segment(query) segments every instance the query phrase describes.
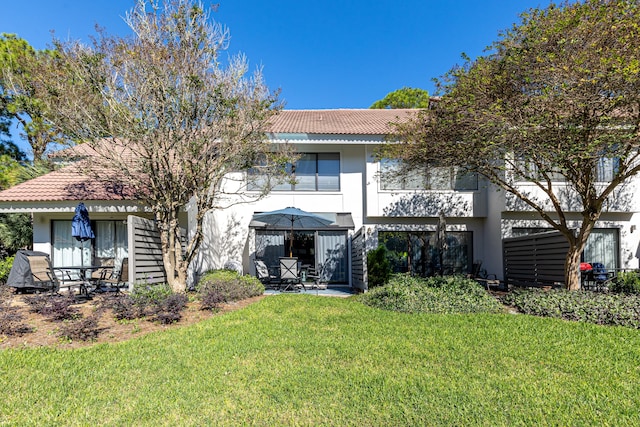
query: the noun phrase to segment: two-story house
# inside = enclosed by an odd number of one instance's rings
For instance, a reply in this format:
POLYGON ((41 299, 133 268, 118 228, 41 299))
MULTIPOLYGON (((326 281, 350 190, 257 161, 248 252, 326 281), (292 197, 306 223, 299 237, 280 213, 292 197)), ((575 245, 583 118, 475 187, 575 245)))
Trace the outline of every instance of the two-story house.
MULTIPOLYGON (((392 131, 391 122, 407 119, 413 110, 284 110, 273 119, 267 135, 272 144, 290 143, 301 156, 291 168, 292 179, 278 184, 269 195, 261 200, 209 213, 205 223, 206 235, 193 267, 193 278, 210 269, 223 267, 229 260, 241 263, 245 273, 254 274, 254 259, 260 259, 273 266, 279 257, 287 255, 293 238, 293 254, 304 264, 324 268, 325 279, 331 284, 346 284, 362 290, 366 289, 364 253, 381 243, 387 246, 394 270, 430 275, 442 267, 446 273, 467 273, 481 260, 484 270, 503 277, 502 242, 504 238, 545 230, 549 227, 531 211, 478 177, 453 168, 436 168, 402 179, 392 178, 384 172, 397 166, 393 159, 376 161, 374 151, 392 131), (332 222, 328 225, 311 229, 301 229, 275 228, 255 220, 253 215, 291 206, 317 214, 332 222), (440 267, 433 238, 441 213, 446 221, 446 250, 440 267)), ((118 262, 126 256, 130 261, 130 282, 141 280, 155 281, 145 270, 145 257, 138 253, 136 217, 151 218, 150 212, 127 194, 98 184, 64 168, 0 192, 0 212, 27 212, 33 215, 34 249, 50 254, 54 265, 71 265, 111 258, 118 262), (71 218, 78 202, 84 202, 90 213, 96 236, 92 243, 83 245, 71 238, 71 218)), ((602 261, 610 268, 637 268, 640 254, 639 208, 632 198, 635 182, 629 184, 603 214, 585 252, 585 258, 602 261)), ((191 213, 187 205, 181 223, 188 233, 191 213)), ((252 180, 259 180, 260 176, 246 176, 252 180)), ((605 178, 607 164, 602 167, 605 178)))

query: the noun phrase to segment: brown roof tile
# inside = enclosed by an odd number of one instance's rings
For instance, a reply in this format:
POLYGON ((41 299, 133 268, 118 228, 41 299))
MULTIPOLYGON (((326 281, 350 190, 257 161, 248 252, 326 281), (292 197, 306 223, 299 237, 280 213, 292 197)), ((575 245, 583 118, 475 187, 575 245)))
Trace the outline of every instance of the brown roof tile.
POLYGON ((268 130, 273 133, 299 133, 322 134, 373 135, 385 135, 393 131, 389 123, 394 122, 405 121, 418 110, 404 109, 337 109, 335 110, 282 110, 271 121, 271 125, 268 130))
MULTIPOLYGON (((272 119, 268 132, 275 133, 343 134, 348 135, 386 135, 392 131, 391 122, 405 121, 418 110, 398 109, 394 110, 376 109, 339 109, 335 110, 282 110, 272 119)), ((41 176, 0 192, 0 202, 8 202, 98 200, 134 200, 133 192, 126 188, 119 188, 114 184, 100 182, 79 173, 74 166, 67 166, 57 171, 41 176)), ((91 154, 91 150, 84 143, 57 154, 81 157, 91 154)))
POLYGON ((25 182, 0 192, 0 201, 8 201, 23 202, 27 201, 98 200, 134 200, 132 189, 122 188, 114 184, 100 182, 79 173, 73 165, 61 169, 25 182))

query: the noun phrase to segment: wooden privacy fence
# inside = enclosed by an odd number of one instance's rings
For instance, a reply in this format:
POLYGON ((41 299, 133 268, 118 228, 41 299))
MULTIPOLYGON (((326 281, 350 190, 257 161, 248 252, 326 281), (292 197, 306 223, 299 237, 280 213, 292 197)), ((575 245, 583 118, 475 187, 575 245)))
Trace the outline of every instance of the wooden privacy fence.
MULTIPOLYGON (((129 267, 129 284, 142 283, 154 284, 167 282, 167 277, 164 268, 162 256, 162 247, 159 233, 154 220, 128 215, 129 267)), ((183 249, 187 230, 181 229, 183 249)))
POLYGON ((352 263, 351 267, 352 283, 352 287, 362 292, 363 292, 367 289, 366 256, 366 252, 364 234, 364 228, 362 228, 356 233, 355 233, 351 240, 351 251, 352 263))
POLYGON ((560 232, 554 231, 504 239, 503 244, 504 278, 506 285, 525 286, 539 286, 556 285, 564 283, 564 273, 565 261, 569 246, 565 237, 560 232))

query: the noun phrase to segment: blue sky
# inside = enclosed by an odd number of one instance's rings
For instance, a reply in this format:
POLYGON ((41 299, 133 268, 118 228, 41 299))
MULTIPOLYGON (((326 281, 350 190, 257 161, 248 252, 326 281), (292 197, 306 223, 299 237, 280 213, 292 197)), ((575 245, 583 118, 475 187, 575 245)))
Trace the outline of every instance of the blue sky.
MULTIPOLYGON (((228 27, 231 36, 229 53, 245 53, 252 67, 262 66, 267 84, 272 88, 280 88, 286 109, 366 108, 389 92, 405 86, 424 88, 432 94, 434 90, 432 79, 440 76, 461 60, 462 52, 474 57, 482 54, 484 48, 497 38, 498 32, 518 22, 520 13, 532 7, 546 7, 550 0, 261 0, 216 0, 220 5, 213 18, 228 27)), ((87 41, 89 35, 95 34, 94 25, 99 24, 112 34, 124 35, 130 33, 121 16, 134 5, 134 0, 16 0, 2 3, 0 19, 0 32, 15 33, 39 50, 51 43, 51 29, 61 39, 79 39, 87 41)))

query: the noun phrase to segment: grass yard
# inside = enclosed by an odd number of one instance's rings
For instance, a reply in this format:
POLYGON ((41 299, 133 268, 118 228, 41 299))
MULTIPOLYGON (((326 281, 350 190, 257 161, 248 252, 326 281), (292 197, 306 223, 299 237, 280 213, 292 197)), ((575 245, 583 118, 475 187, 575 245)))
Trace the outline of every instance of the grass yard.
POLYGON ((125 342, 70 350, 44 348, 0 351, 0 425, 358 425, 490 425, 640 425, 640 334, 638 330, 510 314, 437 315, 396 313, 367 307, 353 299, 326 298, 301 295, 270 296, 246 308, 204 321, 196 325, 152 334, 125 342))

